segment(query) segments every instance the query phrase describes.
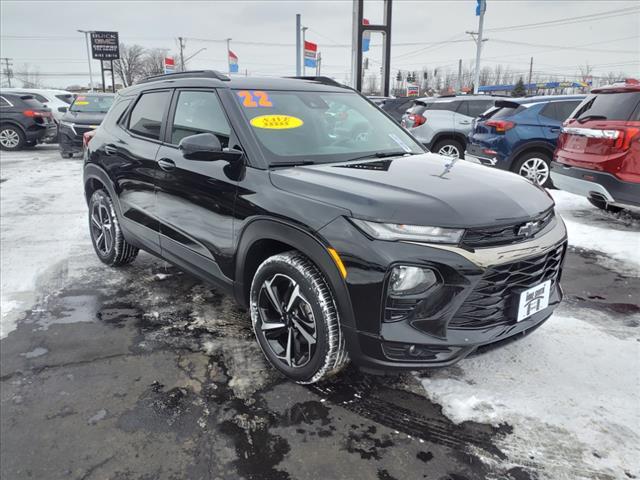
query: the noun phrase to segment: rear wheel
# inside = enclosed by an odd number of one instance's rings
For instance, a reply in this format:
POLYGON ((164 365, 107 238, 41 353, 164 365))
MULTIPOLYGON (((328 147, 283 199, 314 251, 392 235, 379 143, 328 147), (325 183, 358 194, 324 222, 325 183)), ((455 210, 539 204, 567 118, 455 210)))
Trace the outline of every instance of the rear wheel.
POLYGON ((89 204, 89 221, 90 233, 95 252, 101 261, 106 264, 112 266, 119 266, 127 264, 133 261, 137 256, 139 249, 133 246, 126 241, 122 233, 112 200, 105 190, 99 189, 92 194, 89 204))
POLYGON ((551 159, 548 154, 541 152, 529 152, 520 156, 513 166, 513 171, 528 179, 533 183, 549 188, 553 186, 550 175, 550 167, 551 159))
POLYGON ((25 136, 21 129, 12 125, 5 125, 0 128, 0 149, 8 151, 14 151, 19 150, 23 148, 25 144, 25 136))
POLYGON ((250 292, 250 304, 252 323, 257 340, 267 360, 278 370, 290 379, 303 384, 314 383, 333 375, 342 369, 348 360, 338 315, 331 291, 318 269, 304 256, 298 252, 292 251, 270 257, 259 266, 253 279, 250 292))
POLYGON ((464 147, 461 142, 453 139, 446 139, 440 141, 436 143, 432 151, 440 155, 456 158, 463 158, 464 147))
POLYGON ((623 210, 622 208, 617 206, 611 205, 603 199, 591 197, 586 198, 591 204, 600 209, 606 211, 613 213, 617 213, 623 210))

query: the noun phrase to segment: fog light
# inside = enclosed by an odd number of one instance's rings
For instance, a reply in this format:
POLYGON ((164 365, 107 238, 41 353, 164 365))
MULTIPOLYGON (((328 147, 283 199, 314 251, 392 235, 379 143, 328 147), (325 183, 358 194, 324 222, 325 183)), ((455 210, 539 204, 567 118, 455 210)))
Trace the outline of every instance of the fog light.
POLYGON ((425 292, 439 281, 434 271, 430 269, 410 266, 397 266, 392 269, 389 284, 389 293, 393 296, 401 296, 416 295, 425 292))

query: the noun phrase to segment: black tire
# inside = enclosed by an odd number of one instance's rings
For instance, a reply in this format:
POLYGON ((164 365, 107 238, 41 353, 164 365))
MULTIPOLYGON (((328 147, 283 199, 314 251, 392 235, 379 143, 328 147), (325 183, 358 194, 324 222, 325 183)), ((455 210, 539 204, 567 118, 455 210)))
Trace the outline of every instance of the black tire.
POLYGON ((24 148, 26 141, 24 133, 20 128, 13 125, 2 125, 0 128, 0 149, 7 151, 17 151, 24 148))
POLYGON ((550 174, 551 156, 545 152, 535 151, 522 153, 512 165, 512 171, 528 179, 534 183, 538 184, 546 188, 554 188, 550 174), (542 177, 541 177, 543 170, 545 173, 545 180, 541 182, 542 177), (546 167, 544 170, 539 161, 542 161, 546 167), (531 175, 526 174, 530 171, 531 175), (535 171, 539 172, 536 176, 535 171), (534 181, 534 175, 536 178, 534 181))
POLYGON ((252 281, 250 293, 250 310, 255 335, 266 358, 276 369, 295 382, 303 384, 311 384, 335 375, 349 362, 337 310, 331 291, 319 270, 303 255, 295 250, 270 257, 259 266, 252 281), (277 299, 281 310, 287 310, 282 315, 272 299, 277 299), (290 352, 284 347, 291 344, 290 352), (307 338, 313 338, 315 342, 309 342, 307 338), (268 293, 270 286, 274 295, 268 293))
POLYGON ((140 249, 133 246, 126 241, 122 233, 112 200, 105 190, 99 189, 93 193, 89 202, 89 225, 91 240, 98 258, 104 263, 112 267, 121 266, 130 263, 135 259, 140 249))
POLYGON ((591 204, 600 209, 612 213, 617 213, 623 210, 624 208, 608 204, 605 200, 592 197, 588 197, 587 199, 591 204))
POLYGON ((61 152, 61 157, 67 159, 71 159, 73 157, 73 153, 71 153, 61 152))
POLYGON ((462 159, 464 158, 464 151, 465 147, 460 141, 453 139, 443 139, 436 143, 431 151, 434 153, 446 156, 456 157, 462 159), (446 151, 450 153, 440 153, 446 151), (457 152, 456 156, 453 154, 457 152))

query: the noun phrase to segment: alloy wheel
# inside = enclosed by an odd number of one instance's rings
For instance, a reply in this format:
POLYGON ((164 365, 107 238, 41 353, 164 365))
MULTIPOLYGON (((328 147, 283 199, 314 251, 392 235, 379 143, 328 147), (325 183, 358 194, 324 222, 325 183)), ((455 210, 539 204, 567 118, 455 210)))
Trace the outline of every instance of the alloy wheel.
POLYGON ((535 157, 525 161, 520 168, 519 174, 534 183, 540 185, 544 185, 547 181, 549 177, 549 166, 543 159, 535 157))
POLYGON ((93 204, 91 214, 91 233, 95 243, 96 247, 102 255, 108 255, 112 248, 114 243, 113 224, 107 205, 100 201, 93 204))
POLYGON ((300 286, 297 282, 287 275, 278 273, 263 282, 258 297, 258 320, 255 328, 264 338, 265 342, 275 357, 286 366, 290 368, 301 368, 308 364, 315 352, 317 341, 317 327, 311 306, 301 293, 300 286))
POLYGON ((451 157, 458 158, 460 157, 460 153, 457 147, 453 145, 444 145, 439 149, 438 154, 445 156, 451 157))
POLYGON ((20 142, 20 138, 18 132, 10 128, 0 131, 0 145, 6 148, 11 149, 16 148, 20 142))

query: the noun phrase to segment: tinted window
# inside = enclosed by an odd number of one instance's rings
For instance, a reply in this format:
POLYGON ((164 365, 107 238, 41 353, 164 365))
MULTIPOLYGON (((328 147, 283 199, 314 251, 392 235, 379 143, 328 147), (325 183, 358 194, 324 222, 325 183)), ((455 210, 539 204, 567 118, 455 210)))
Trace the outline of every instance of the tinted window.
POLYGON ((24 104, 28 107, 32 109, 43 109, 44 105, 33 97, 32 95, 24 95, 26 96, 21 96, 20 98, 24 104))
POLYGON ((77 96, 69 108, 70 111, 75 112, 82 112, 105 113, 109 110, 114 100, 114 95, 98 95, 86 94, 77 96))
POLYGON ((469 102, 460 102, 460 104, 457 110, 457 114, 458 113, 465 116, 469 116, 469 102))
POLYGON ((563 102, 551 102, 542 109, 541 114, 545 116, 556 120, 562 122, 568 118, 575 108, 579 105, 580 101, 565 101, 563 102))
POLYGON ((456 101, 450 101, 446 102, 436 102, 428 104, 427 110, 442 110, 455 112, 459 106, 460 102, 456 101))
POLYGON ((108 113, 103 120, 102 124, 110 128, 110 127, 119 122, 131 102, 130 98, 123 98, 121 97, 116 99, 113 105, 110 109, 108 113))
POLYGON ((10 104, 4 97, 0 97, 0 107, 6 107, 10 106, 10 104))
POLYGON ((468 115, 475 118, 479 116, 492 106, 493 106, 494 102, 490 100, 489 101, 483 100, 472 100, 464 103, 468 104, 468 111, 469 109, 468 115))
POLYGON ((55 95, 56 98, 68 104, 70 104, 72 103, 74 99, 74 95, 70 94, 58 94, 60 95, 55 95))
POLYGON ((223 146, 228 145, 228 138, 230 134, 230 127, 222 107, 216 93, 209 91, 182 91, 179 95, 176 107, 171 133, 171 144, 178 144, 182 138, 192 135, 207 132, 216 134, 220 140, 223 146))
POLYGON ((504 107, 500 108, 494 113, 490 116, 490 118, 495 119, 497 119, 509 117, 518 113, 524 109, 524 107, 520 106, 516 108, 504 107))
POLYGON ((163 118, 170 99, 171 93, 167 91, 144 93, 136 104, 131 112, 129 119, 129 130, 135 133, 149 138, 158 140, 160 137, 160 132, 163 118))
POLYGON ((582 102, 580 106, 572 116, 572 118, 580 118, 588 115, 601 116, 608 120, 629 120, 640 100, 640 92, 622 92, 618 93, 603 93, 590 96, 582 102))

